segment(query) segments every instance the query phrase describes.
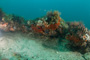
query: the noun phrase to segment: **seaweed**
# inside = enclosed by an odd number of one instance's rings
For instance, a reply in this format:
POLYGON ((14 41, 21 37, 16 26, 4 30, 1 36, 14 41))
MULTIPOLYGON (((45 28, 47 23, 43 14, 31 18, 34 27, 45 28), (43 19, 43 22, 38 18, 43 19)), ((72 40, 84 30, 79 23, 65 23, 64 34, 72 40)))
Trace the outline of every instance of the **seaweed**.
POLYGON ((0 9, 0 22, 2 19, 3 16, 4 18, 5 14, 1 8, 0 9))
POLYGON ((12 16, 13 16, 12 20, 15 22, 19 22, 17 23, 22 24, 24 23, 24 18, 19 16, 17 16, 13 14, 12 16))

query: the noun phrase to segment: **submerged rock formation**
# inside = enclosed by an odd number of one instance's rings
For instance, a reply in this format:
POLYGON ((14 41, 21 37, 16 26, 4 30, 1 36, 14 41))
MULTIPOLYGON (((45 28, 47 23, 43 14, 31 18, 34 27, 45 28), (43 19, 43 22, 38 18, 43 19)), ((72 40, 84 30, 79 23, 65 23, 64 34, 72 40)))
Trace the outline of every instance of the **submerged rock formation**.
POLYGON ((50 39, 54 38, 61 39, 59 38, 63 39, 61 38, 68 40, 71 47, 71 48, 75 48, 74 49, 76 48, 77 51, 80 51, 82 53, 89 52, 90 50, 90 31, 85 27, 83 23, 79 22, 66 22, 60 17, 60 13, 57 11, 52 12, 48 12, 46 16, 39 18, 35 20, 27 20, 27 21, 22 17, 14 15, 9 15, 5 14, 4 16, 4 14, 0 8, 0 30, 7 32, 19 32, 28 33, 26 34, 31 33, 35 34, 36 37, 38 35, 40 37, 42 36, 50 38, 50 39), (78 50, 77 49, 78 47, 78 50))

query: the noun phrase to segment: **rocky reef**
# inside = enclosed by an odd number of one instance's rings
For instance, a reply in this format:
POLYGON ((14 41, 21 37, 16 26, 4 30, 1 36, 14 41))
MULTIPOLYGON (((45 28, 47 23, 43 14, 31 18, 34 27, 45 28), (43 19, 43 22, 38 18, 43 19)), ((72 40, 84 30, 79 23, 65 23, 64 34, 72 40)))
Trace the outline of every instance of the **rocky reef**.
POLYGON ((11 14, 9 15, 10 14, 5 14, 2 10, 1 8, 0 11, 0 30, 6 32, 22 32, 24 35, 24 33, 27 34, 33 34, 35 38, 37 36, 39 37, 37 38, 42 37, 43 37, 43 40, 46 36, 48 39, 60 39, 58 40, 64 39, 68 41, 69 41, 67 45, 71 48, 69 49, 72 49, 72 51, 75 50, 73 51, 78 51, 82 53, 90 52, 90 30, 87 29, 89 28, 86 28, 82 22, 66 22, 60 17, 60 13, 58 11, 54 11, 53 13, 53 11, 49 11, 45 16, 32 20, 26 20, 22 17, 11 14))

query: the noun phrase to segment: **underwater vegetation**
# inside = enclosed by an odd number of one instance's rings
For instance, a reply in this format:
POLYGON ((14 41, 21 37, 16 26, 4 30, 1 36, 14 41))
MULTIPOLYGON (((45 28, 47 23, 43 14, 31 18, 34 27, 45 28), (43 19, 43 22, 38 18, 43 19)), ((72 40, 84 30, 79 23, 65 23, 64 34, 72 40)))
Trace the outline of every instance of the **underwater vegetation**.
POLYGON ((0 7, 0 19, 1 21, 2 17, 4 17, 5 14, 4 13, 0 7))
POLYGON ((11 14, 9 15, 10 14, 5 14, 2 10, 1 8, 0 10, 0 30, 7 32, 21 32, 25 33, 29 34, 27 33, 32 33, 36 36, 39 35, 37 36, 41 37, 41 35, 47 37, 51 39, 54 38, 63 39, 61 38, 68 40, 71 47, 71 48, 75 48, 74 49, 78 47, 80 49, 76 50, 82 52, 80 53, 90 52, 90 30, 87 29, 89 28, 86 28, 82 22, 65 22, 60 16, 60 12, 56 11, 49 11, 45 16, 38 18, 34 20, 26 20, 22 17, 11 14))

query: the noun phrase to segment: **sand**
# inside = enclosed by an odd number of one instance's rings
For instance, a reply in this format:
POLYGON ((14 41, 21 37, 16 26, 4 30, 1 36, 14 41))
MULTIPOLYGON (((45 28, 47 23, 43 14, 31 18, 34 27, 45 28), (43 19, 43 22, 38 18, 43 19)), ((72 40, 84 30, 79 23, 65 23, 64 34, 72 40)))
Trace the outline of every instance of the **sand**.
POLYGON ((45 40, 44 42, 40 41, 44 39, 39 40, 41 39, 37 39, 27 36, 30 38, 27 38, 24 34, 20 33, 16 33, 10 32, 7 33, 6 31, 6 33, 0 32, 0 60, 6 60, 4 59, 11 60, 81 60, 90 59, 90 58, 88 58, 90 54, 83 55, 80 53, 76 51, 73 51, 75 52, 69 50, 69 49, 65 47, 65 42, 63 42, 59 44, 55 45, 55 44, 51 42, 45 43, 45 40), (86 57, 83 57, 84 56, 86 57))

